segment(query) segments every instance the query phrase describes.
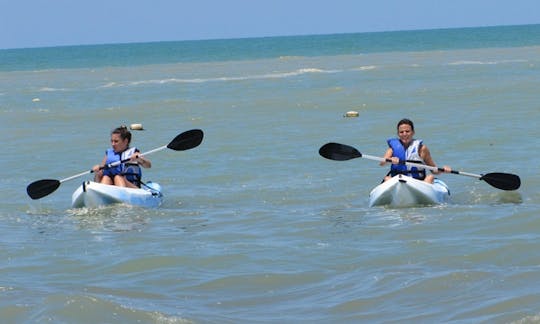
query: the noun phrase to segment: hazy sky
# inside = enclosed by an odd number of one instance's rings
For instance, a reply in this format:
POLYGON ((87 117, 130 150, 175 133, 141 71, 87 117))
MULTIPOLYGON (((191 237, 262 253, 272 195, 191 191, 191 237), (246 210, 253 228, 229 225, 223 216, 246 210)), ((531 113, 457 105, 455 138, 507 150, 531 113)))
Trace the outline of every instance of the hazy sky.
POLYGON ((70 45, 204 39, 339 33, 485 26, 532 24, 540 24, 540 0, 330 0, 214 0, 128 0, 0 0, 0 49, 13 48, 70 45))

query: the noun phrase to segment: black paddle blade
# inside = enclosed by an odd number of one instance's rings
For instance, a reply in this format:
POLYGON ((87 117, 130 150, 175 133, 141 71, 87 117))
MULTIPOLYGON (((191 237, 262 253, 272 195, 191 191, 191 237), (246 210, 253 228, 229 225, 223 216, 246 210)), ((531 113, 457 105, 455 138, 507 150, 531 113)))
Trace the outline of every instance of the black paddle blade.
POLYGON ((182 133, 176 136, 167 146, 167 148, 178 151, 187 150, 197 147, 202 142, 203 138, 203 131, 199 129, 194 129, 182 133))
POLYGON ((48 195, 55 191, 59 187, 61 183, 59 180, 49 179, 39 180, 34 182, 27 186, 27 193, 33 200, 39 199, 48 195))
POLYGON ((520 187, 521 183, 520 177, 516 175, 512 174, 504 173, 488 173, 480 177, 480 180, 483 180, 494 187, 503 190, 516 190, 520 187))
POLYGON ((340 161, 344 161, 356 158, 362 157, 362 154, 358 150, 353 147, 347 145, 336 143, 328 143, 324 145, 319 149, 319 154, 323 157, 331 160, 340 161))

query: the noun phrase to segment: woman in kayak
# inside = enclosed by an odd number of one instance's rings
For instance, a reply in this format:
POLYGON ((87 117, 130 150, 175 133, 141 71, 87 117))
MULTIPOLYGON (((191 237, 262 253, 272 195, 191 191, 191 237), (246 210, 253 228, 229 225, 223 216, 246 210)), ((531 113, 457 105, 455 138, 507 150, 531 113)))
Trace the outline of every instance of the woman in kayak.
MULTIPOLYGON (((404 161, 424 164, 435 167, 436 165, 432 158, 428 147, 424 145, 422 140, 414 139, 414 125, 412 121, 408 119, 401 119, 397 125, 397 132, 398 138, 392 138, 387 141, 389 147, 384 155, 384 159, 392 159, 392 164, 389 173, 385 176, 384 181, 385 181, 398 174, 405 174, 432 184, 434 179, 434 174, 426 175, 426 170, 421 168, 413 167, 398 163, 404 161)), ((444 172, 452 172, 450 166, 444 166, 444 172)), ((384 166, 387 161, 382 161, 379 165, 384 166)), ((439 171, 431 171, 435 174, 439 174, 439 171)))
POLYGON ((95 181, 100 183, 125 187, 137 188, 140 187, 142 173, 140 167, 151 168, 151 161, 142 156, 137 148, 130 148, 131 137, 131 133, 126 126, 121 126, 111 131, 111 148, 107 149, 101 165, 95 165, 92 169, 95 174, 95 181), (119 163, 112 166, 106 167, 114 162, 119 163), (129 160, 123 163, 118 162, 129 160))

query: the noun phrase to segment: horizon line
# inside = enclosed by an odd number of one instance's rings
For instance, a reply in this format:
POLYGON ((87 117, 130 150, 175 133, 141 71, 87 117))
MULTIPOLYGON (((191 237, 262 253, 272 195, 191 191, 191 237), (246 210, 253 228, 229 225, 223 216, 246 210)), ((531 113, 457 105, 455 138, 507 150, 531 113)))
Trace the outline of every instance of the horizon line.
POLYGON ((205 38, 181 39, 177 40, 158 40, 138 41, 116 42, 92 43, 66 44, 43 46, 15 47, 11 48, 0 48, 0 51, 20 50, 29 49, 42 49, 68 47, 100 46, 123 45, 162 43, 191 42, 217 41, 236 40, 247 40, 254 39, 277 38, 298 37, 319 36, 347 35, 354 34, 372 34, 385 33, 431 31, 446 30, 469 29, 496 28, 501 27, 520 27, 540 25, 540 23, 531 23, 527 24, 492 25, 475 26, 453 27, 426 28, 395 30, 366 31, 362 32, 340 32, 316 34, 301 34, 254 36, 238 37, 212 38, 213 37, 205 38))

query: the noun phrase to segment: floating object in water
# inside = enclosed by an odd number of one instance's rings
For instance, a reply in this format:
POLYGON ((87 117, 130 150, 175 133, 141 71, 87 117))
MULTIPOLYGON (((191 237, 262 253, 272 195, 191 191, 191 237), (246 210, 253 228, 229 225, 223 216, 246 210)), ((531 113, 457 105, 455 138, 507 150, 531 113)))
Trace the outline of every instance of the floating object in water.
POLYGON ((40 100, 40 98, 34 98, 33 97, 32 102, 39 102, 40 100))
POLYGON ((142 130, 144 129, 142 124, 138 123, 134 123, 136 124, 131 124, 130 127, 131 130, 142 130))
POLYGON ((344 116, 345 117, 359 117, 359 112, 355 111, 349 111, 345 113, 344 116))

